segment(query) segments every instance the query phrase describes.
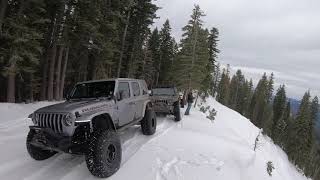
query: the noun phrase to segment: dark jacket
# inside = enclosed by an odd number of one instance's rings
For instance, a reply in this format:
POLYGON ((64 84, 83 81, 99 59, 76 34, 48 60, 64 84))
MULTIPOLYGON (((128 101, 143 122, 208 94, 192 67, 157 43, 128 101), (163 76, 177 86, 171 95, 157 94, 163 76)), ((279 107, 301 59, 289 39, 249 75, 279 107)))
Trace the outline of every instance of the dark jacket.
POLYGON ((188 92, 187 101, 189 103, 193 103, 194 98, 191 92, 189 94, 188 92))

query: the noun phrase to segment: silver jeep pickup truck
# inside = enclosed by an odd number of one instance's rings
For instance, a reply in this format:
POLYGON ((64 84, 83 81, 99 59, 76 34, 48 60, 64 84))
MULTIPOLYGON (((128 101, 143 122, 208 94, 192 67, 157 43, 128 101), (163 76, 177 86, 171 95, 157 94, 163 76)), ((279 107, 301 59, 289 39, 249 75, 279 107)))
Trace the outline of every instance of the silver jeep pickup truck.
POLYGON ((122 154, 121 147, 121 142, 118 133, 133 125, 141 124, 142 133, 146 135, 151 135, 155 133, 156 129, 156 118, 148 92, 147 86, 144 80, 119 78, 106 80, 90 81, 77 83, 67 98, 65 102, 45 107, 37 110, 29 116, 33 123, 27 137, 26 144, 28 152, 33 159, 38 160, 42 160, 47 159, 58 152, 62 152, 74 154, 84 154, 89 171, 95 176, 103 178, 108 177, 115 173, 120 168, 122 154))

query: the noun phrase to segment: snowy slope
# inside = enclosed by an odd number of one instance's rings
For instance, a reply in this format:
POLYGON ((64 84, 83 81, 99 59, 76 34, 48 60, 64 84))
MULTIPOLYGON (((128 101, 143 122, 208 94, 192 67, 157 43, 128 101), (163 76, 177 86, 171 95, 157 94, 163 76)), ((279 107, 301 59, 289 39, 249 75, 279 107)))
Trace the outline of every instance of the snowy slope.
MULTIPOLYGON (((163 180, 194 179, 205 180, 209 179, 222 180, 302 180, 306 179, 288 162, 287 157, 283 151, 272 143, 269 138, 261 137, 257 151, 253 151, 254 141, 260 130, 239 114, 219 104, 211 98, 207 100, 207 104, 216 109, 218 113, 214 123, 207 119, 205 114, 193 109, 190 116, 184 116, 181 122, 175 123, 172 117, 158 118, 157 133, 151 137, 143 136, 138 125, 121 134, 123 150, 123 160, 120 170, 109 179, 116 180, 135 179, 144 180, 163 180), (272 161, 275 167, 272 178, 266 173, 266 165, 267 161, 272 161)), ((25 117, 34 110, 50 103, 46 102, 30 105, 0 104, 0 179, 18 180, 23 179, 44 179, 48 180, 59 179, 96 179, 87 171, 83 156, 77 156, 66 154, 59 154, 47 160, 41 162, 32 160, 26 152, 25 143, 25 138, 28 131, 28 126, 31 122, 26 121, 25 117)))

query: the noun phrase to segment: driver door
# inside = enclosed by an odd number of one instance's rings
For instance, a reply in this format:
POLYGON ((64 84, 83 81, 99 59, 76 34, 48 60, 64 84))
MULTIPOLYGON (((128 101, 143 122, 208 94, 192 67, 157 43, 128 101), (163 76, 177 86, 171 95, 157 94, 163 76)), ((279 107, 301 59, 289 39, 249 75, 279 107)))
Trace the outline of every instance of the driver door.
POLYGON ((117 107, 119 118, 119 126, 122 126, 127 124, 134 120, 134 112, 135 114, 134 107, 134 98, 131 93, 132 91, 130 88, 129 82, 121 82, 121 80, 118 84, 118 92, 120 95, 120 101, 119 99, 117 103, 117 107))

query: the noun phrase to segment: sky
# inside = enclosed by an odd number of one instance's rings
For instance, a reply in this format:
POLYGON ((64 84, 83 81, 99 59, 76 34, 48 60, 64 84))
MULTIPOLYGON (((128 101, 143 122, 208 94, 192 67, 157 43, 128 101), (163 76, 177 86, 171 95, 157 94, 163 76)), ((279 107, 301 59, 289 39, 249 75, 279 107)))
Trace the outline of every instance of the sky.
POLYGON ((154 26, 160 28, 166 19, 169 19, 172 27, 172 34, 178 42, 181 39, 182 27, 185 26, 190 18, 194 4, 198 4, 206 15, 203 19, 204 23, 204 27, 209 29, 215 27, 219 29, 220 35, 219 48, 221 51, 218 60, 222 65, 230 64, 232 73, 240 68, 247 78, 252 78, 254 82, 258 81, 265 71, 269 75, 272 71, 275 76, 275 90, 281 84, 285 84, 287 88, 287 95, 292 98, 300 99, 307 90, 310 90, 312 95, 320 95, 320 0, 156 0, 155 3, 162 8, 157 13, 159 19, 156 19, 154 26))

